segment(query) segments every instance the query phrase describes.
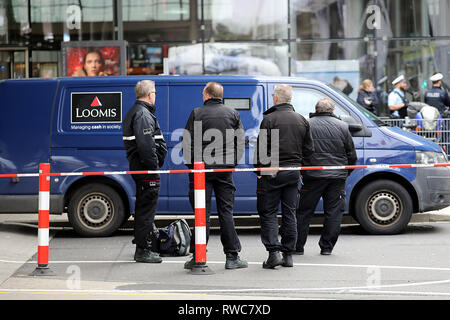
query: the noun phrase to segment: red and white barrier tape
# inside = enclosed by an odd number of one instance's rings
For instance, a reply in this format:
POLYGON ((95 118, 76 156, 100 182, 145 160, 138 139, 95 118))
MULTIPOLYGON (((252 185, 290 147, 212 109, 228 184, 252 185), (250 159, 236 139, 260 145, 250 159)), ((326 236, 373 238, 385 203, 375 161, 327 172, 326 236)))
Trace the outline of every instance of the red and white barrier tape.
MULTIPOLYGON (((280 171, 299 170, 303 171, 312 170, 332 170, 355 169, 376 169, 399 168, 417 168, 440 167, 450 167, 450 163, 439 163, 435 164, 397 164, 359 165, 337 166, 321 166, 299 167, 282 167, 270 168, 266 167, 262 168, 234 168, 212 169, 203 169, 199 170, 193 169, 171 170, 159 170, 137 171, 115 171, 93 172, 77 172, 55 173, 49 173, 48 176, 79 176, 102 175, 117 175, 140 174, 164 174, 187 173, 195 173, 202 172, 206 173, 221 172, 244 172, 267 171, 280 171)), ((0 174, 0 178, 27 177, 38 177, 40 173, 20 173, 16 174, 0 174)))
POLYGON ((206 265, 206 248, 207 244, 206 227, 206 216, 205 173, 224 172, 251 172, 258 171, 317 170, 367 169, 370 168, 414 168, 437 167, 449 167, 450 163, 428 164, 412 164, 370 165, 335 166, 296 167, 272 168, 235 168, 213 169, 204 169, 204 163, 194 163, 194 169, 180 170, 165 170, 131 171, 91 172, 50 173, 50 164, 46 163, 41 163, 39 167, 39 173, 33 174, 0 174, 0 178, 5 177, 39 177, 39 202, 38 206, 39 210, 38 221, 38 261, 37 274, 42 274, 43 270, 48 269, 49 253, 49 222, 50 200, 50 176, 77 176, 100 175, 152 174, 183 173, 194 173, 195 239, 195 266, 193 272, 197 267, 201 270, 193 273, 196 274, 213 274, 206 265))

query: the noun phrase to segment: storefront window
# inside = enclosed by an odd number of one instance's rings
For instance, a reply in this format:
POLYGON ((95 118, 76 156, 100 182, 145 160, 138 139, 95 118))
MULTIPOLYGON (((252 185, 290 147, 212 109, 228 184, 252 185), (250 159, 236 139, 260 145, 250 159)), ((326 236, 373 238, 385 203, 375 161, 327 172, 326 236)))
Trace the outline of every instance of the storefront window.
POLYGON ((178 21, 189 20, 190 16, 190 7, 189 0, 179 0, 181 1, 173 0, 123 0, 123 21, 178 21))
POLYGON ((448 20, 448 13, 450 9, 449 1, 441 0, 363 0, 359 1, 351 0, 319 1, 291 0, 291 16, 293 37, 304 39, 321 39, 354 38, 368 36, 406 37, 441 36, 450 34, 450 24, 448 20))
POLYGON ((59 55, 57 51, 44 51, 34 50, 32 53, 32 77, 48 78, 57 77, 58 75, 58 57, 59 55))
POLYGON ((303 77, 310 79, 315 79, 330 83, 336 82, 336 86, 341 87, 351 98, 356 99, 357 95, 356 91, 363 79, 373 79, 377 76, 374 73, 375 57, 373 43, 364 41, 355 41, 348 40, 344 41, 327 41, 301 42, 292 45, 293 59, 291 67, 291 75, 303 77))
POLYGON ((193 5, 195 2, 187 0, 122 0, 123 7, 122 11, 124 30, 124 37, 127 41, 134 42, 148 42, 171 41, 196 41, 200 39, 197 31, 199 24, 195 15, 195 9, 193 17, 191 14, 193 5))
POLYGON ((292 38, 307 39, 318 39, 357 38, 362 36, 366 27, 364 23, 365 12, 368 0, 356 1, 352 0, 318 1, 291 0, 290 5, 291 10, 292 38))
POLYGON ((411 86, 420 91, 431 72, 439 70, 444 74, 444 82, 449 83, 449 63, 450 21, 448 17, 450 2, 446 0, 333 0, 322 1, 302 0, 53 0, 0 0, 0 47, 7 52, 2 55, 0 68, 3 76, 30 76, 39 77, 61 75, 61 43, 117 40, 118 36, 128 43, 127 51, 128 55, 127 74, 159 74, 163 72, 164 58, 168 58, 171 74, 251 74, 304 76, 320 79, 330 78, 332 74, 350 79, 354 96, 360 81, 370 79, 376 84, 382 79, 387 87, 396 74, 403 73, 411 78, 411 86), (22 55, 13 56, 16 51, 28 50, 24 73, 21 62, 15 67, 14 61, 22 61, 22 55), (114 4, 119 4, 118 15, 114 14, 114 4))
POLYGON ((49 47, 47 48, 59 47, 59 42, 75 41, 98 40, 113 40, 113 4, 111 0, 31 0, 31 15, 33 43, 38 47, 49 47))
POLYGON ((388 52, 384 62, 386 73, 390 83, 394 78, 401 74, 405 76, 408 81, 410 93, 415 92, 423 96, 424 91, 432 85, 428 78, 436 71, 441 72, 444 76, 443 80, 444 85, 448 87, 450 74, 449 75, 450 51, 450 40, 441 40, 437 41, 423 40, 409 40, 393 41, 387 41, 383 44, 388 48, 388 52))
POLYGON ((28 18, 28 0, 0 0, 0 44, 17 44, 24 45, 28 43, 28 36, 30 35, 31 31, 28 18))
POLYGON ((208 43, 204 45, 200 44, 173 47, 168 50, 170 72, 176 74, 202 74, 241 75, 256 75, 279 76, 288 75, 288 46, 276 43, 272 43, 268 44, 264 43, 208 43))
POLYGON ((163 73, 163 61, 164 57, 167 57, 167 45, 159 45, 137 44, 129 44, 128 48, 129 66, 127 72, 128 75, 144 75, 159 74, 163 73))
MULTIPOLYGON (((246 40, 287 39, 287 26, 288 16, 287 8, 288 3, 287 0, 268 1, 264 0, 204 0, 203 15, 205 26, 205 37, 206 41, 217 40, 223 40, 227 41, 232 40, 246 40)), ((202 17, 201 1, 198 1, 198 16, 202 17)))

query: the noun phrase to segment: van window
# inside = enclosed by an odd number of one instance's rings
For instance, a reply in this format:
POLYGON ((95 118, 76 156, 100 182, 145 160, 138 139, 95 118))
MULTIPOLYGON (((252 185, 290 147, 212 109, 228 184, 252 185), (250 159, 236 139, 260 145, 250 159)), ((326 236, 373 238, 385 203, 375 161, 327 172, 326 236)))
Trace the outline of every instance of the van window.
MULTIPOLYGON (((315 112, 315 106, 318 101, 319 100, 328 96, 316 90, 304 88, 293 88, 293 94, 292 98, 291 103, 294 107, 295 111, 299 113, 305 117, 305 118, 309 118, 309 114, 315 112)), ((334 114, 339 117, 343 115, 350 116, 350 113, 335 103, 335 109, 334 114)))
POLYGON ((223 101, 224 105, 228 106, 236 110, 250 110, 251 106, 251 99, 249 98, 223 98, 223 101))

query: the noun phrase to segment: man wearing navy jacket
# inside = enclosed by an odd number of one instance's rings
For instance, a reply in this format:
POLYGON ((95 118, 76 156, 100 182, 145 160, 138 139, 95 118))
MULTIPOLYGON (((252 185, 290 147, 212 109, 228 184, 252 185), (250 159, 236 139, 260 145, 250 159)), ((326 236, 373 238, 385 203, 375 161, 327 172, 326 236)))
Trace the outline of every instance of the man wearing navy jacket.
MULTIPOLYGON (((131 171, 152 170, 157 170, 163 165, 165 157, 167 153, 167 146, 157 120, 154 114, 156 109, 155 105, 156 97, 155 83, 150 80, 144 80, 137 83, 135 87, 135 91, 137 99, 134 105, 127 113, 123 121, 123 140, 126 150, 127 157, 131 171)), ((153 224, 157 206, 160 187, 160 178, 159 174, 137 174, 132 176, 136 184, 135 220, 134 229, 134 239, 133 241, 136 245, 136 250, 134 258, 136 262, 155 263, 160 263, 162 260, 158 253, 151 251, 153 234, 153 224)))

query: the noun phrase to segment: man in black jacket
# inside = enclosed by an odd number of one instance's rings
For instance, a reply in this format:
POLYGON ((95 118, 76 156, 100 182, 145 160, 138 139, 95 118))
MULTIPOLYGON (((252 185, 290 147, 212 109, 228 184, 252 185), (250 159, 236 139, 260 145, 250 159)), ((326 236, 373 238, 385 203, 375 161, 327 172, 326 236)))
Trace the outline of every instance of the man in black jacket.
MULTIPOLYGON (((126 150, 127 157, 131 171, 152 170, 157 170, 163 165, 165 157, 167 153, 167 146, 157 120, 154 114, 156 108, 155 105, 156 96, 155 83, 149 80, 144 80, 137 83, 135 87, 135 91, 137 98, 136 102, 127 113, 123 121, 123 139, 126 150)), ((132 176, 136 184, 136 191, 134 235, 133 243, 137 244, 134 258, 136 262, 157 263, 163 262, 158 253, 152 251, 153 223, 156 212, 159 192, 160 188, 160 179, 159 174, 137 174, 132 176)))
MULTIPOLYGON (((261 226, 261 240, 269 254, 268 259, 263 262, 263 268, 272 269, 280 265, 287 267, 293 267, 292 254, 295 248, 297 238, 296 221, 296 211, 298 200, 298 186, 300 179, 300 171, 287 170, 278 172, 258 171, 257 184, 257 209, 260 216, 261 226), (280 231, 281 243, 278 238, 278 220, 277 216, 279 203, 281 202, 282 218, 280 231), (279 256, 282 250, 283 257, 279 256)), ((310 157, 313 151, 313 144, 311 138, 309 125, 306 119, 295 111, 290 103, 292 96, 292 88, 284 84, 275 86, 273 96, 274 106, 264 113, 265 117, 261 123, 254 158, 254 162, 257 167, 297 167, 302 166, 304 158, 310 157)))
MULTIPOLYGON (((194 162, 205 162, 205 168, 234 168, 242 157, 245 145, 245 135, 239 113, 232 108, 223 105, 223 86, 215 82, 208 82, 204 88, 203 93, 204 105, 193 110, 188 119, 183 136, 183 156, 188 167, 192 169, 194 162)), ((215 194, 220 227, 221 240, 226 258, 225 269, 231 269, 244 268, 248 267, 248 263, 240 258, 238 254, 241 250, 241 245, 235 227, 233 213, 235 186, 233 181, 232 172, 222 172, 218 173, 206 173, 205 177, 206 207, 206 243, 209 239, 211 200, 213 190, 215 194)), ((189 174, 189 197, 191 205, 194 211, 194 179, 193 174, 189 174)), ((193 269, 195 262, 195 257, 185 263, 185 269, 193 269)), ((195 233, 191 239, 190 252, 195 255, 195 233)))
MULTIPOLYGON (((345 182, 348 175, 348 170, 343 170, 305 170, 302 174, 303 178, 299 206, 297 213, 297 222, 298 238, 296 246, 296 254, 303 254, 308 233, 310 220, 321 197, 323 198, 324 212, 325 219, 319 244, 322 255, 330 255, 339 236, 342 217, 345 206, 345 182)), ((339 119, 334 114, 334 102, 328 98, 323 98, 316 103, 316 113, 310 115, 310 126, 315 150, 311 158, 305 161, 305 166, 336 166, 355 165, 357 158, 353 141, 347 124, 339 119)))

